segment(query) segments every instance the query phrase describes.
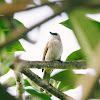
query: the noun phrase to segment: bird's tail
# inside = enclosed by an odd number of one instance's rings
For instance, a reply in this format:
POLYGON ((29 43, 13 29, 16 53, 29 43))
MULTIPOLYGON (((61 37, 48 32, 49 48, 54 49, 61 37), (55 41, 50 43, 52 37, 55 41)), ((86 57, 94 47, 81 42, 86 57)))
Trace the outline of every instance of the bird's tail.
MULTIPOLYGON (((43 72, 44 70, 43 79, 48 82, 50 81, 50 75, 52 71, 51 69, 44 69, 43 72)), ((43 92, 44 91, 41 87, 40 90, 40 92, 43 92)), ((47 93, 48 95, 48 92, 47 93)))
POLYGON ((52 71, 51 69, 44 69, 44 72, 43 79, 47 81, 48 83, 50 80, 50 75, 52 71))

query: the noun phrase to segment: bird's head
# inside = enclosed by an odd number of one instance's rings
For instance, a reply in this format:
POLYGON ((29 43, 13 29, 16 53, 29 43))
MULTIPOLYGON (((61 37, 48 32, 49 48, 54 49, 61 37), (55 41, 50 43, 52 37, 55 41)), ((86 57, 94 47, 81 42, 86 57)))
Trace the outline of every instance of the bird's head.
POLYGON ((58 33, 54 33, 50 32, 51 35, 53 39, 57 39, 60 40, 60 35, 58 33))

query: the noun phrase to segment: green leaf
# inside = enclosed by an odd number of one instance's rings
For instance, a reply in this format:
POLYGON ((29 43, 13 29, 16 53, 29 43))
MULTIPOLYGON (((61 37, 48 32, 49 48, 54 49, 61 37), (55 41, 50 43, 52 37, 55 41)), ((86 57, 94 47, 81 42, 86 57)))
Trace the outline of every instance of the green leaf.
POLYGON ((0 66, 0 72, 1 76, 2 76, 9 72, 10 68, 6 67, 3 67, 3 64, 1 68, 0 66))
POLYGON ((61 82, 58 88, 60 91, 64 91, 63 92, 74 88, 74 86, 72 85, 66 85, 66 84, 61 82))
POLYGON ((55 87, 57 87, 58 81, 51 79, 50 80, 50 84, 51 84, 55 87))
POLYGON ((14 25, 16 25, 16 27, 25 27, 21 22, 16 19, 13 19, 14 25))
POLYGON ((5 0, 0 0, 0 3, 5 3, 5 0))
POLYGON ((29 83, 31 87, 32 86, 35 90, 40 91, 40 87, 28 78, 26 79, 29 86, 29 83))
POLYGON ((17 51, 25 51, 20 42, 18 41, 12 43, 8 46, 7 46, 6 50, 7 54, 12 55, 14 55, 14 52, 17 51))
POLYGON ((0 16, 0 29, 2 29, 7 36, 8 33, 9 35, 11 31, 16 28, 21 27, 25 27, 22 23, 17 20, 12 17, 14 16, 0 16))
POLYGON ((69 19, 60 23, 61 24, 70 29, 72 29, 72 26, 69 19))
POLYGON ((94 21, 96 20, 91 20, 90 18, 86 17, 87 12, 88 14, 88 9, 84 9, 80 8, 79 10, 79 8, 74 10, 70 13, 69 12, 69 16, 70 22, 72 26, 74 32, 83 51, 84 51, 85 56, 88 58, 92 58, 93 52, 96 48, 100 42, 100 22, 94 21))
POLYGON ((15 78, 11 77, 9 78, 4 82, 1 84, 6 85, 9 87, 17 85, 16 84, 15 78))
MULTIPOLYGON (((86 14, 89 14, 90 12, 92 13, 92 9, 95 13, 97 10, 98 9, 94 9, 94 11, 93 9, 77 8, 78 9, 72 10, 69 14, 69 18, 68 20, 61 23, 63 25, 68 28, 72 29, 75 34, 82 49, 84 53, 87 58, 92 58, 93 51, 94 49, 95 51, 96 45, 97 47, 100 42, 100 22, 98 22, 94 20, 87 17, 86 18, 86 14)), ((100 10, 98 10, 99 12, 100 12, 100 10)))
POLYGON ((8 22, 6 17, 4 16, 0 16, 0 29, 2 29, 5 33, 9 33, 7 32, 10 31, 10 26, 9 22, 8 22))
MULTIPOLYGON (((16 27, 24 27, 24 25, 22 23, 15 19, 13 19, 13 16, 9 17, 5 16, 0 16, 0 41, 1 39, 0 43, 5 42, 6 41, 6 37, 8 33, 9 35, 11 31, 16 27)), ((14 52, 17 51, 24 51, 24 50, 20 42, 19 41, 15 41, 17 42, 14 42, 7 46, 6 49, 7 54, 12 55, 14 55, 14 52)))
POLYGON ((27 92, 31 94, 34 100, 51 100, 49 95, 47 95, 43 93, 39 93, 36 91, 32 89, 26 89, 27 92))
POLYGON ((0 28, 0 43, 6 42, 5 41, 5 35, 4 31, 0 28))
POLYGON ((5 75, 10 69, 9 67, 12 63, 14 61, 14 57, 8 57, 8 59, 6 55, 5 57, 6 58, 2 61, 1 66, 0 70, 1 68, 0 72, 1 70, 1 75, 5 75))
POLYGON ((75 83, 78 77, 77 76, 79 75, 73 74, 75 73, 71 70, 65 70, 63 71, 62 71, 58 73, 51 77, 53 79, 57 81, 60 81, 61 82, 58 88, 58 89, 62 91, 67 90, 73 88, 74 88, 75 83))
POLYGON ((67 57, 66 61, 70 61, 79 60, 85 60, 85 58, 81 50, 82 49, 78 50, 72 53, 67 57))
POLYGON ((25 85, 26 86, 31 86, 27 79, 24 79, 25 85))

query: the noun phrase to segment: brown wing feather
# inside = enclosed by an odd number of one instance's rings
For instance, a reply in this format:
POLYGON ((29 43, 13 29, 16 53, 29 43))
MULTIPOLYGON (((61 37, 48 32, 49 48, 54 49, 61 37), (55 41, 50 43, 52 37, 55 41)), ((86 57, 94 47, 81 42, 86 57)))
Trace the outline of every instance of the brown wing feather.
POLYGON ((42 61, 46 60, 45 59, 46 54, 48 50, 48 46, 49 42, 47 42, 47 43, 44 50, 43 55, 42 61))

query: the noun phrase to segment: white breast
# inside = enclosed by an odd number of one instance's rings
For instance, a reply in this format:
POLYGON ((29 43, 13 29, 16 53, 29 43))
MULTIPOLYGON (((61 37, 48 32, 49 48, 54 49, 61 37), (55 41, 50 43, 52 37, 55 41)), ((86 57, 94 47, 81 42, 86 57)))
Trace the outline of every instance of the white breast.
POLYGON ((47 52, 45 58, 46 61, 57 60, 59 60, 62 54, 63 50, 62 42, 59 40, 53 40, 52 42, 52 39, 49 43, 48 51, 47 52))

